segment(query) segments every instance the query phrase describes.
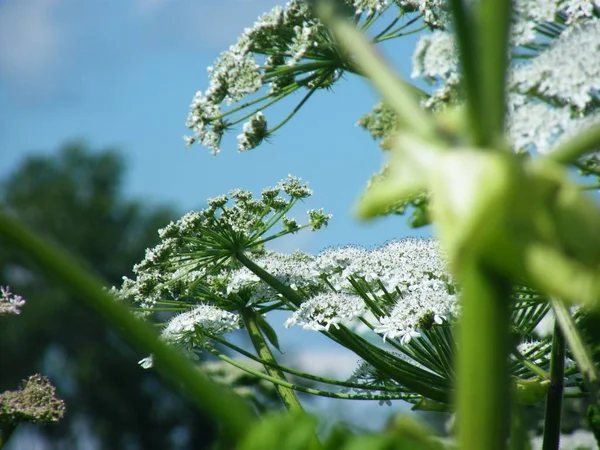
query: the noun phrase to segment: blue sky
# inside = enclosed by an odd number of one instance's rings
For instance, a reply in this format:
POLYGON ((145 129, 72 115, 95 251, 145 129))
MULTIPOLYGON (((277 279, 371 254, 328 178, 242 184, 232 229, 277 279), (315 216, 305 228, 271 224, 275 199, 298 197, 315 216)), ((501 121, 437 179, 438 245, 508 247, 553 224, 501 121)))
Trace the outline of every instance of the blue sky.
MULTIPOLYGON (((408 229, 402 216, 365 224, 354 221, 351 210, 368 177, 379 169, 383 156, 376 143, 354 123, 377 102, 377 96, 365 81, 351 76, 338 83, 333 92, 319 92, 269 143, 243 155, 237 152, 234 132, 224 141, 221 154, 213 158, 208 150, 197 145, 186 150, 181 136, 187 133, 185 121, 193 94, 207 87, 206 69, 225 48, 234 43, 239 33, 280 0, 128 0, 0 0, 0 177, 9 172, 30 152, 53 153, 67 140, 84 139, 95 149, 116 147, 124 153, 129 164, 126 194, 153 202, 171 204, 183 211, 203 206, 205 199, 238 187, 258 191, 293 173, 309 182, 316 195, 295 212, 299 220, 308 208, 323 208, 335 216, 327 229, 316 233, 305 233, 275 244, 276 249, 287 252, 297 248, 314 253, 330 245, 378 245, 390 239, 426 233, 408 229)), ((408 77, 415 38, 404 38, 387 47, 387 54, 401 73, 408 77)), ((283 345, 302 342, 334 350, 315 333, 288 331, 282 337, 283 345)), ((311 355, 312 363, 348 366, 348 355, 325 353, 311 355)), ((285 102, 276 109, 282 114, 291 110, 295 103, 285 102)))
MULTIPOLYGON (((152 0, 119 1, 115 0, 0 0, 0 176, 11 170, 29 152, 54 152, 67 140, 84 139, 95 149, 113 146, 123 151, 129 164, 126 190, 128 194, 155 202, 172 204, 186 210, 201 206, 207 198, 238 187, 257 191, 276 182, 291 173, 308 181, 316 194, 303 209, 323 207, 335 216, 329 228, 323 232, 301 235, 279 244, 280 250, 289 251, 297 247, 314 253, 328 245, 356 244, 372 246, 391 238, 417 233, 404 227, 404 218, 394 218, 363 225, 353 220, 351 209, 369 176, 380 167, 383 156, 369 136, 353 124, 376 102, 376 95, 364 80, 351 76, 337 84, 333 92, 320 92, 268 143, 251 152, 237 154, 235 132, 225 140, 221 154, 213 158, 208 150, 197 145, 186 151, 181 137, 188 131, 184 124, 193 94, 207 87, 206 67, 235 40, 245 26, 251 26, 259 15, 282 1, 270 0, 222 0, 218 1, 152 0)), ((414 39, 396 40, 390 49, 398 69, 408 75, 414 39)), ((276 108, 281 116, 293 107, 296 97, 276 108)), ((298 208, 296 215, 301 219, 305 212, 298 208)))

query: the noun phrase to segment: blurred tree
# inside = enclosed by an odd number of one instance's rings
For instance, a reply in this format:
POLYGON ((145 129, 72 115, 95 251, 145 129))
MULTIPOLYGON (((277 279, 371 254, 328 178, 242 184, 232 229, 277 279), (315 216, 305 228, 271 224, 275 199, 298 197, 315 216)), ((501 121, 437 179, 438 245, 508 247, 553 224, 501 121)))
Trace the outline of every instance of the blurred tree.
MULTIPOLYGON (((213 424, 163 387, 153 371, 145 371, 136 364, 139 357, 113 334, 78 301, 43 278, 16 254, 0 242, 0 285, 9 285, 28 301, 21 315, 3 320, 0 329, 0 391, 15 388, 22 379, 35 372, 42 372, 51 379, 67 406, 66 416, 58 425, 41 429, 51 448, 150 449, 192 449, 207 448, 215 435, 213 424)), ((141 259, 145 249, 158 242, 157 230, 174 217, 173 209, 154 207, 123 198, 122 185, 125 168, 123 160, 115 151, 93 152, 83 143, 72 143, 64 146, 56 156, 30 156, 0 184, 0 207, 6 208, 26 224, 81 258, 89 268, 107 281, 108 286, 119 285, 123 275, 130 275, 133 264, 141 259)))

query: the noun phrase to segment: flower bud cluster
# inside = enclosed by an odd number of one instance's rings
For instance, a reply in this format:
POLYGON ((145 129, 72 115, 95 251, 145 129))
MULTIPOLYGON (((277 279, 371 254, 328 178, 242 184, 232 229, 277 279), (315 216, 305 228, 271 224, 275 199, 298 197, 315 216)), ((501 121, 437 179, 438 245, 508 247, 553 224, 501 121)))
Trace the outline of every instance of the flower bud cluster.
POLYGON ((12 293, 9 286, 0 286, 0 315, 16 314, 20 314, 21 310, 19 309, 26 303, 24 299, 20 296, 12 293))

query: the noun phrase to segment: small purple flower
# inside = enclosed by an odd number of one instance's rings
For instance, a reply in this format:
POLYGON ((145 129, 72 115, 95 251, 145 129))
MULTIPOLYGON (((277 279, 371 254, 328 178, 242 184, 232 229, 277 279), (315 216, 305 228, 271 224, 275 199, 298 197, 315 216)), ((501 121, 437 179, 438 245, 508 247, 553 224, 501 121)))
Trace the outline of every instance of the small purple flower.
POLYGON ((10 290, 10 286, 0 286, 0 315, 16 314, 20 314, 20 308, 26 303, 22 296, 13 294, 10 290))

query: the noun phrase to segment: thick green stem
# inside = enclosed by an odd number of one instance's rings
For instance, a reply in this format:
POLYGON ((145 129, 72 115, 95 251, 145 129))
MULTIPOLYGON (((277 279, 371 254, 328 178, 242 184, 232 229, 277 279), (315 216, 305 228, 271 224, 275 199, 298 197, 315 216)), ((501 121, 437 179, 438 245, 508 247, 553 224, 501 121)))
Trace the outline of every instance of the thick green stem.
POLYGON ((472 8, 476 10, 476 31, 475 35, 476 57, 476 62, 478 66, 479 90, 480 114, 479 121, 484 123, 480 127, 484 134, 479 141, 479 145, 503 147, 505 111, 505 93, 506 75, 508 64, 509 32, 512 10, 511 0, 479 0, 472 8))
POLYGON ((592 403, 588 407, 588 413, 587 415, 588 423, 597 441, 600 442, 600 400, 598 394, 600 390, 600 377, 596 366, 590 354, 577 329, 574 321, 566 305, 559 299, 552 298, 551 302, 556 318, 556 322, 560 327, 566 341, 576 362, 592 403))
POLYGON ((579 333, 567 307, 561 300, 552 298, 551 302, 557 322, 571 351, 589 391, 597 401, 597 393, 600 387, 600 379, 597 369, 589 352, 579 333))
POLYGON ((511 413, 510 424, 511 429, 510 432, 510 437, 509 450, 527 450, 531 449, 527 427, 523 420, 526 413, 521 405, 515 404, 511 413))
POLYGON ((510 396, 508 371, 509 331, 509 302, 510 286, 504 279, 500 278, 478 261, 473 261, 463 273, 462 311, 459 332, 459 341, 457 359, 457 413, 459 438, 461 450, 502 450, 506 448, 507 440, 510 396))
POLYGON ((547 396, 543 437, 543 450, 558 450, 560 441, 561 420, 562 404, 564 388, 565 346, 565 339, 558 321, 555 321, 554 327, 550 366, 550 384, 547 396))
MULTIPOLYGON (((251 308, 245 308, 242 313, 243 320, 251 340, 260 358, 273 364, 277 364, 277 362, 260 330, 257 321, 256 314, 251 308)), ((303 408, 296 395, 294 390, 274 383, 274 386, 282 402, 288 411, 295 412, 302 412, 303 408)), ((271 365, 264 364, 264 367, 268 375, 283 382, 287 382, 285 375, 281 370, 271 365)))

